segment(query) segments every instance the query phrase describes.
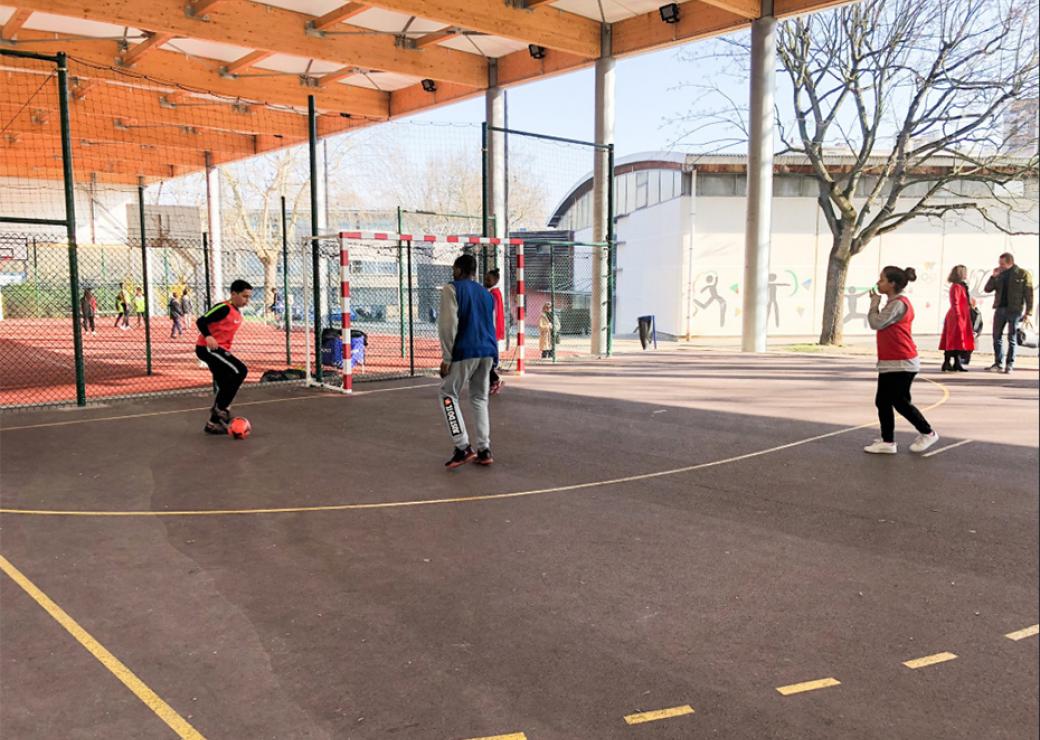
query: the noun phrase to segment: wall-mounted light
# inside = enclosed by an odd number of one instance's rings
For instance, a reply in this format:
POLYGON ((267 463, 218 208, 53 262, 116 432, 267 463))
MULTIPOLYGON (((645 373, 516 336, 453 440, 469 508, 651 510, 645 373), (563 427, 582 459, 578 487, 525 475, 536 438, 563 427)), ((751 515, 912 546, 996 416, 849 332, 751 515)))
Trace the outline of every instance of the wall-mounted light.
POLYGON ((437 91, 437 87, 435 81, 431 79, 427 78, 422 80, 421 83, 422 89, 426 92, 430 93, 434 93, 437 91))
POLYGON ((545 58, 546 54, 546 50, 544 47, 534 44, 529 44, 528 48, 530 56, 534 59, 539 60, 545 58))
POLYGON ((659 10, 660 16, 663 22, 670 24, 674 24, 679 22, 680 14, 678 3, 670 3, 660 7, 659 10))

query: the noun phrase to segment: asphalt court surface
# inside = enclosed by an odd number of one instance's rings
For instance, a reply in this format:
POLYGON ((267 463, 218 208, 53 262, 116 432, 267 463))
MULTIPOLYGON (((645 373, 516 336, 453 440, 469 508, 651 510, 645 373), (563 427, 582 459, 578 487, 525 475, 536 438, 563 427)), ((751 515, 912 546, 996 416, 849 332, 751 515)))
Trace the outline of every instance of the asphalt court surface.
POLYGON ((14 737, 356 738, 611 738, 778 737, 1026 738, 1038 734, 1038 638, 1005 636, 1038 623, 1037 377, 923 373, 914 396, 943 438, 927 459, 906 452, 913 433, 899 420, 899 456, 867 456, 860 450, 874 435, 874 373, 852 360, 784 355, 755 356, 685 351, 539 368, 492 400, 494 467, 442 470, 450 446, 429 380, 362 386, 356 398, 317 396, 297 388, 250 392, 236 410, 253 421, 254 435, 243 443, 201 435, 203 398, 180 398, 71 411, 7 414, 0 420, 0 552, 9 566, 0 577, 0 735, 14 737), (11 568, 76 624, 66 627, 11 574, 11 568), (23 514, 15 511, 104 512, 118 515, 23 514))

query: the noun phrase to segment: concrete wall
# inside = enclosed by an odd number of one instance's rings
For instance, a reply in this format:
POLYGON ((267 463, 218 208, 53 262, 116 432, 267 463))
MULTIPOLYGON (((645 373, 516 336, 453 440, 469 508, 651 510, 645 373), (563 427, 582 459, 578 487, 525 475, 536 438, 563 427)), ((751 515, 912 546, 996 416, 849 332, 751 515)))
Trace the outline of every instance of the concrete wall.
POLYGON ((685 249, 690 231, 689 210, 690 198, 685 197, 670 200, 623 216, 618 220, 618 237, 621 242, 618 247, 617 272, 616 330, 620 334, 630 333, 636 326, 638 316, 651 314, 655 316, 658 332, 676 335, 682 334, 684 318, 685 249))
MULTIPOLYGON (((977 217, 949 217, 941 221, 921 219, 910 222, 897 231, 877 239, 851 261, 846 302, 845 331, 850 334, 871 334, 864 317, 870 302, 866 294, 884 265, 913 266, 920 277, 907 291, 916 308, 915 331, 921 334, 939 333, 948 305, 946 276, 956 263, 969 267, 969 282, 985 311, 991 308, 991 296, 982 295, 981 287, 1003 251, 1015 252, 1018 262, 1038 276, 1040 263, 1036 236, 1007 236, 977 217)), ((827 258, 831 244, 830 232, 813 198, 781 197, 773 200, 772 285, 768 327, 771 335, 815 335, 819 332, 824 296, 827 258)), ((692 292, 693 304, 690 333, 702 336, 738 336, 741 328, 745 206, 744 197, 700 197, 693 204, 692 292)), ((1039 213, 1034 202, 1032 211, 1017 218, 1017 228, 1036 230, 1039 213)), ((619 238, 634 241, 623 221, 619 238)), ((671 248, 680 253, 682 245, 676 241, 671 248)), ((654 233, 668 231, 657 224, 654 233)))

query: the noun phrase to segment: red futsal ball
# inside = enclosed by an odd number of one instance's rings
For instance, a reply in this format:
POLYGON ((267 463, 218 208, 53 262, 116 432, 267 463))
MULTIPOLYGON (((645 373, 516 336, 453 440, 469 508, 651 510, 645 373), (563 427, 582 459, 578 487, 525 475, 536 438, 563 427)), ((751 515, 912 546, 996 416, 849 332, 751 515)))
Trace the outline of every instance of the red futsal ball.
POLYGON ((248 437, 251 431, 251 424, 245 417, 235 417, 230 422, 228 426, 228 434, 235 439, 244 439, 248 437))

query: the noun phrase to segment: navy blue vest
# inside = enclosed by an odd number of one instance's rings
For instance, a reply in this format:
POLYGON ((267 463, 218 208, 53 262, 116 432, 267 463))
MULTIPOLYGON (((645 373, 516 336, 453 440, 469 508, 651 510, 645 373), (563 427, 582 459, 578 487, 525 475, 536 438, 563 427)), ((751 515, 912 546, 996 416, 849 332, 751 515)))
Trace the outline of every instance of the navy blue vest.
POLYGON ((494 320, 494 303, 490 292, 482 285, 471 279, 453 281, 458 305, 458 327, 452 354, 452 361, 475 358, 492 357, 497 358, 498 354, 494 320))

